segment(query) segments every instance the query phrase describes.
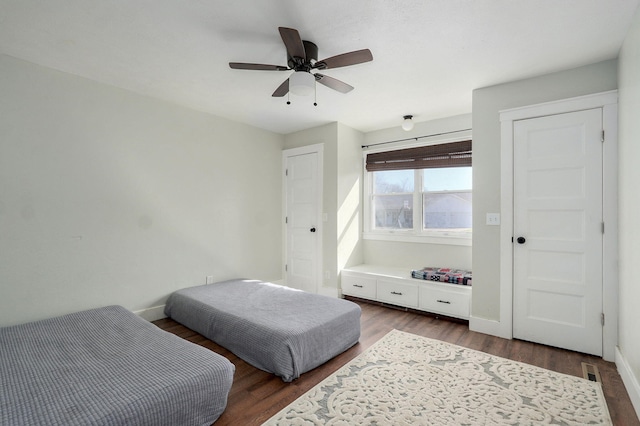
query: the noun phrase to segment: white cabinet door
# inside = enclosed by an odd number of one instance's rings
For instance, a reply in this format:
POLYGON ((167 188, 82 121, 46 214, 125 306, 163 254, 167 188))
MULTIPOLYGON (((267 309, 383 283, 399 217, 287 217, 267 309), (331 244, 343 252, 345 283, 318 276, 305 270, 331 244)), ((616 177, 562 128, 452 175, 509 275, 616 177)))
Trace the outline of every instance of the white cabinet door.
POLYGON ((343 271, 341 283, 343 293, 345 294, 368 299, 376 299, 377 295, 376 288, 376 279, 353 274, 349 274, 343 271))
POLYGON ((602 355, 602 227, 602 109, 588 110, 523 120, 514 122, 514 233, 513 336, 518 338, 596 355, 602 355))
POLYGON ((470 293, 454 291, 454 288, 438 288, 434 285, 429 285, 425 284, 420 287, 419 296, 419 308, 423 310, 449 316, 468 319, 470 312, 470 293))
POLYGON ((377 296, 378 300, 396 305, 410 307, 418 308, 418 285, 382 279, 377 279, 377 296))

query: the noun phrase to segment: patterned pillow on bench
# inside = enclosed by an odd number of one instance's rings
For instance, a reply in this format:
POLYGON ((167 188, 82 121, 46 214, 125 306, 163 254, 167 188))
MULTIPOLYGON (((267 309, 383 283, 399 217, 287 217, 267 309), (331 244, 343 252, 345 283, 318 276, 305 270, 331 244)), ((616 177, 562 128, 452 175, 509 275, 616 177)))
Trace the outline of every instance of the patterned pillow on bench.
POLYGON ((448 268, 426 267, 418 270, 412 270, 412 278, 421 279, 439 282, 471 286, 472 284, 472 272, 466 270, 448 268))

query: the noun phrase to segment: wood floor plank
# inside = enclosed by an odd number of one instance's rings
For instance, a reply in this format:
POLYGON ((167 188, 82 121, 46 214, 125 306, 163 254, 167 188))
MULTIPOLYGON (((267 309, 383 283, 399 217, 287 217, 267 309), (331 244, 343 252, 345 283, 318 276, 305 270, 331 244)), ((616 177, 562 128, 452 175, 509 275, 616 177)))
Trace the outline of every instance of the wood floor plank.
POLYGON ((603 389, 614 425, 619 426, 640 426, 638 419, 625 388, 614 364, 593 356, 518 340, 509 340, 470 331, 467 323, 424 313, 387 307, 357 299, 351 299, 362 307, 361 328, 361 338, 355 346, 315 369, 306 373, 291 383, 286 383, 276 376, 254 368, 230 352, 200 335, 170 319, 164 319, 153 322, 160 328, 205 347, 228 358, 237 367, 226 410, 216 423, 216 426, 235 425, 260 425, 339 368, 354 358, 393 329, 397 329, 426 337, 440 340, 566 374, 582 377, 582 361, 598 366, 602 380, 603 389))

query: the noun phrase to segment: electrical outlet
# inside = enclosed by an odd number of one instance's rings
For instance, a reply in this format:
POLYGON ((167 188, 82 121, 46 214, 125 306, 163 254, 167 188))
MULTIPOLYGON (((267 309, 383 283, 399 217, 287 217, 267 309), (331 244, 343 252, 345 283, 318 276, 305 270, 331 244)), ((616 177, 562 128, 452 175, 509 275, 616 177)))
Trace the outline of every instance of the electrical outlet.
POLYGON ((497 226, 495 225, 500 225, 500 214, 498 213, 487 213, 486 216, 486 224, 488 225, 497 226))
POLYGON ((206 276, 206 284, 213 284, 214 282, 213 276, 206 276))

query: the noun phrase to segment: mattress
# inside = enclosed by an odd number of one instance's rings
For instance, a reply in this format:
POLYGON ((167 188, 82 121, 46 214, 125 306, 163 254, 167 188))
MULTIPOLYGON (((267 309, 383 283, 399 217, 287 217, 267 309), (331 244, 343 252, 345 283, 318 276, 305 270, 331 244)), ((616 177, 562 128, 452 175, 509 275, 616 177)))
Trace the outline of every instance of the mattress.
POLYGON ((313 294, 262 281, 245 279, 236 279, 218 283, 183 289, 170 294, 165 310, 166 315, 224 347, 253 366, 279 376, 286 382, 292 381, 304 373, 324 363, 357 343, 360 336, 360 307, 353 302, 321 295, 313 294))
POLYGON ((225 409, 235 367, 226 358, 162 330, 120 306, 110 306, 44 320, 0 329, 0 425, 211 425, 225 409))

